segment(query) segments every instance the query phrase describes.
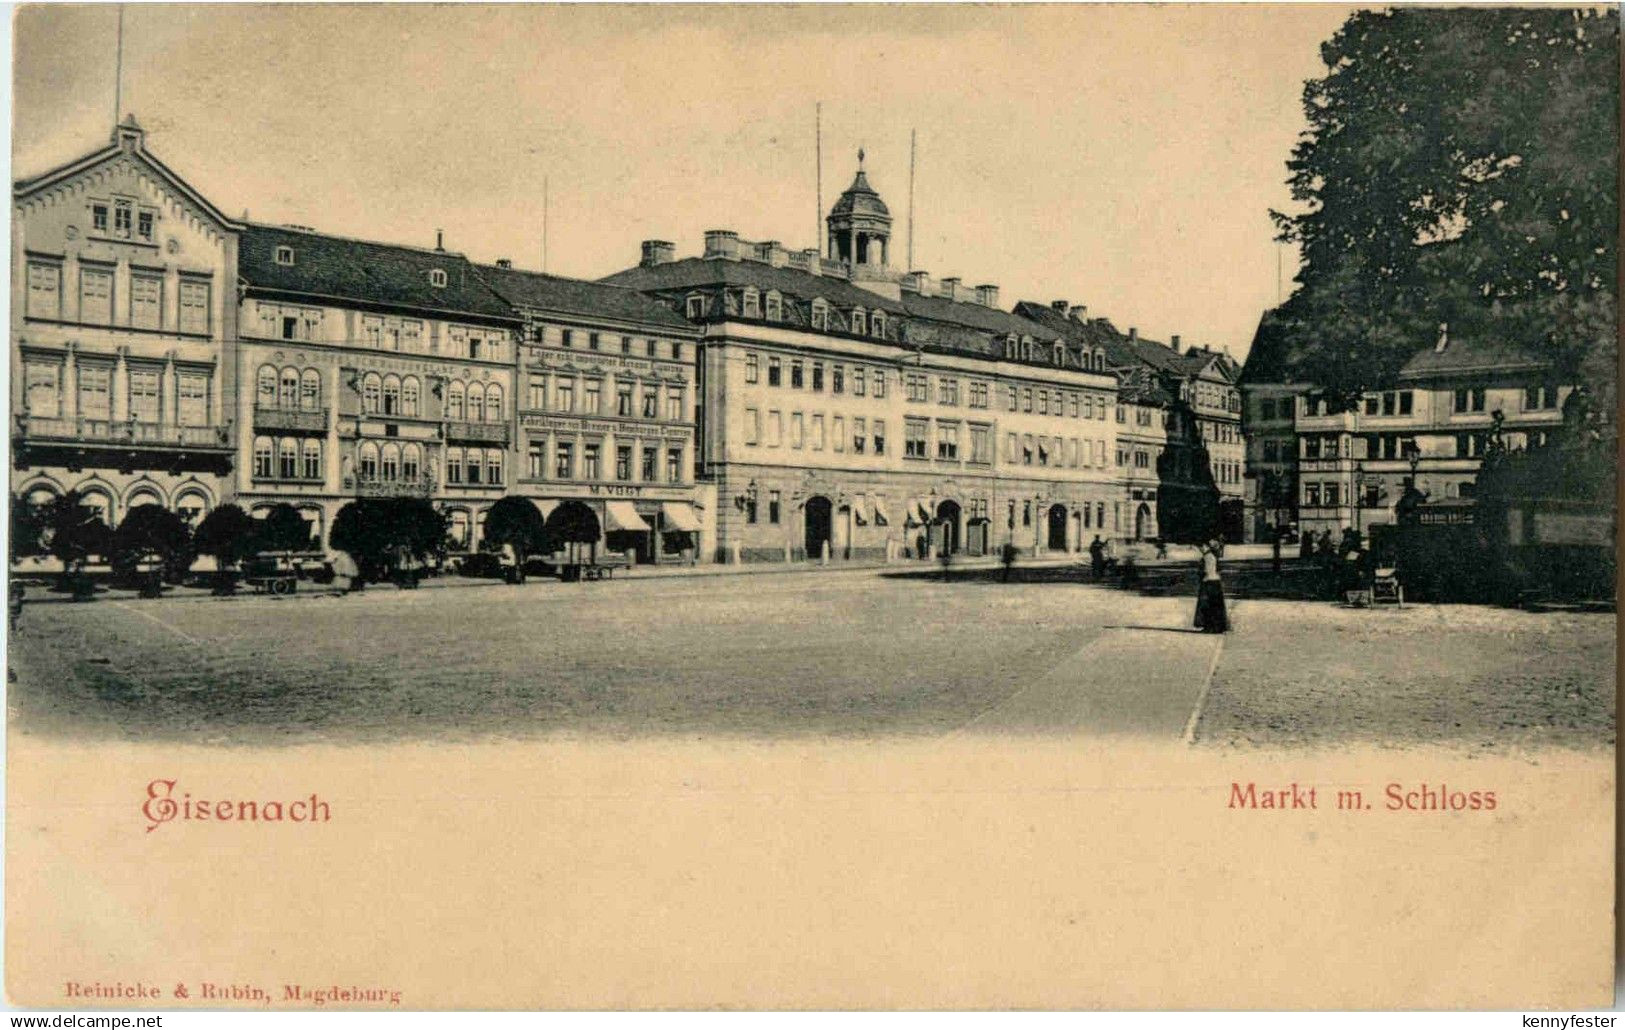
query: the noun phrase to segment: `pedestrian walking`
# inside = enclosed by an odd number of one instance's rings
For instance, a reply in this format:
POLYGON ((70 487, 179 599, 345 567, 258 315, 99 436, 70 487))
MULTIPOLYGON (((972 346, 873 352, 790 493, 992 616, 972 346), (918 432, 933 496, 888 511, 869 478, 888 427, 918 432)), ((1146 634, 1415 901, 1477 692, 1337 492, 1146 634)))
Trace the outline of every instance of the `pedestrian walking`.
POLYGON ((1094 578, 1098 580, 1103 578, 1105 566, 1105 548, 1101 537, 1097 534, 1088 548, 1091 558, 1091 564, 1094 578))
POLYGON ((1227 633, 1230 627, 1226 609, 1218 561, 1222 546, 1218 540, 1211 540, 1199 547, 1201 567, 1201 577, 1194 619, 1194 627, 1205 633, 1227 633))

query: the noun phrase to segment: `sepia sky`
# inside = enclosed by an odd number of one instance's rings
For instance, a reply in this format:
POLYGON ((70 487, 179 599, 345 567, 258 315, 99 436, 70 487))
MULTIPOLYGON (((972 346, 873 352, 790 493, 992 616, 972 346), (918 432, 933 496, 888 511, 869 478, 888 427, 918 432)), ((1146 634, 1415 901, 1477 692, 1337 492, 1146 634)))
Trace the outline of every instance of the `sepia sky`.
MULTIPOLYGON (((845 7, 250 6, 125 8, 124 105, 148 129, 150 149, 228 213, 347 235, 429 246, 443 227, 447 246, 482 261, 509 256, 519 267, 540 267, 544 176, 550 181, 548 271, 594 279, 635 263, 642 238, 674 240, 680 257, 697 253, 706 228, 799 248, 816 245, 814 102, 823 101, 824 209, 850 183, 861 144, 870 178, 893 212, 893 264, 907 263, 909 129, 919 132, 914 268, 1001 287, 1000 303, 1064 298, 1144 334, 1245 351, 1261 311, 1277 301, 1277 256, 1268 208, 1288 205, 1284 163, 1302 125, 1301 83, 1322 72, 1317 49, 1349 13, 1336 6, 845 7)), ((107 142, 113 112, 116 7, 26 7, 15 15, 13 178, 31 175, 107 142)), ((1295 256, 1285 252, 1283 280, 1289 290, 1295 256)))

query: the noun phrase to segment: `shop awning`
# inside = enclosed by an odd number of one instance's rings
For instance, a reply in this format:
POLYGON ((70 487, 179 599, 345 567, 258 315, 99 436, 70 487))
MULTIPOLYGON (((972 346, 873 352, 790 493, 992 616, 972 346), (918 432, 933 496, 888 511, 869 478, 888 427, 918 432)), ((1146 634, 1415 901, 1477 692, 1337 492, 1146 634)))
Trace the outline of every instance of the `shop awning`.
POLYGON ((607 528, 612 531, 649 531, 651 527, 637 512, 631 502, 627 501, 606 501, 607 528))
POLYGON ((664 502, 661 509, 665 520, 665 528, 669 531, 696 532, 701 531, 701 525, 691 505, 683 502, 664 502))
POLYGON ((917 511, 917 519, 923 525, 928 523, 932 520, 933 514, 929 501, 924 498, 919 498, 914 501, 917 511))
POLYGON ((869 495, 869 500, 872 506, 874 517, 875 525, 889 525, 891 518, 885 507, 883 499, 876 495, 869 495))
POLYGON ((851 512, 855 523, 860 525, 867 524, 870 520, 867 503, 866 495, 859 494, 852 497, 850 503, 851 512))

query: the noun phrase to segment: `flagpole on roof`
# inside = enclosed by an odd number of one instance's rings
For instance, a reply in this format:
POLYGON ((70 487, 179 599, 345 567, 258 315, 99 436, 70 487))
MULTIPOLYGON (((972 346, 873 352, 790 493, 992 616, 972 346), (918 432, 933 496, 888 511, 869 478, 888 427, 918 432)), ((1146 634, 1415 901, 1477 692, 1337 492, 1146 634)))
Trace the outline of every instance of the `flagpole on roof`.
POLYGON ((816 102, 815 107, 815 165, 816 189, 815 232, 812 241, 819 252, 823 253, 822 238, 822 228, 823 210, 822 206, 821 145, 821 102, 816 102))
POLYGON ((909 183, 908 234, 908 244, 907 271, 915 270, 914 247, 915 205, 914 206, 915 184, 916 144, 916 130, 911 128, 909 183))
POLYGON ((548 265, 548 232, 549 194, 549 177, 544 175, 544 201, 542 217, 542 240, 541 271, 546 274, 548 265))
POLYGON ((118 8, 116 52, 115 81, 114 122, 115 127, 119 124, 122 114, 122 54, 124 31, 124 6, 121 2, 118 8))

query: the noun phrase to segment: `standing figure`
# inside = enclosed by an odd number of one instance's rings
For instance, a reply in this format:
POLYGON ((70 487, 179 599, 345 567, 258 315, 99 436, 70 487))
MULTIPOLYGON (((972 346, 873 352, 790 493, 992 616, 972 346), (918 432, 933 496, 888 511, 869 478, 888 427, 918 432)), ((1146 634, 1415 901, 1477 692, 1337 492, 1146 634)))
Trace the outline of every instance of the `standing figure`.
POLYGON ((1229 626, 1218 562, 1221 545, 1218 540, 1211 540, 1199 548, 1201 567, 1201 578, 1193 626, 1205 633, 1228 633, 1229 626))
POLYGON ((1091 556, 1092 573, 1097 580, 1103 578, 1105 566, 1105 548, 1101 538, 1097 533, 1088 549, 1091 556))

